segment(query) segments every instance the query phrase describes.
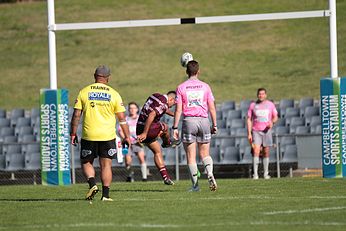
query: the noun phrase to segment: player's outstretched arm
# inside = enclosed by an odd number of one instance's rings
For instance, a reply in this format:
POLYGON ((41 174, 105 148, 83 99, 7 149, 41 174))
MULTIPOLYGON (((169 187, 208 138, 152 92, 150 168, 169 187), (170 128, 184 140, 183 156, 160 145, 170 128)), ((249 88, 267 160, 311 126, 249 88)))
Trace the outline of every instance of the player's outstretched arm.
POLYGON ((145 140, 149 131, 150 127, 156 116, 156 112, 155 111, 151 111, 145 123, 145 125, 143 133, 139 134, 137 137, 138 142, 141 142, 145 140))
POLYGON ((78 126, 82 112, 82 111, 78 109, 74 109, 73 115, 71 121, 71 127, 70 136, 72 146, 77 144, 75 143, 79 141, 76 139, 77 135, 77 132, 78 126))

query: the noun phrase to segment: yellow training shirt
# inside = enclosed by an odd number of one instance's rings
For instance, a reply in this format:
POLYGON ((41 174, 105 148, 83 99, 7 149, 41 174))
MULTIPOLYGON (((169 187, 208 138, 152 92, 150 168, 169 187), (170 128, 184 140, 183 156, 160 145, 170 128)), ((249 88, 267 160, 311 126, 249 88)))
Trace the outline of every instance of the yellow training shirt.
POLYGON ((118 92, 109 86, 101 83, 94 83, 84 88, 80 91, 76 100, 74 108, 77 109, 82 110, 83 116, 83 127, 82 138, 86 140, 93 141, 106 141, 110 140, 115 139, 116 135, 115 126, 116 128, 116 120, 115 113, 124 112, 126 111, 121 97, 118 92))

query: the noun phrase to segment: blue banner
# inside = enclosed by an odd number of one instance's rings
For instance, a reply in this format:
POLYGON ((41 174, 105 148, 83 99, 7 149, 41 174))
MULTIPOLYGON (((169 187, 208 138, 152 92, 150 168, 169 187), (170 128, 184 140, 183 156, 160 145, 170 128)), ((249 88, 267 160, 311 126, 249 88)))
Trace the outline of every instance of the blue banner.
POLYGON ((345 82, 339 78, 326 78, 320 80, 321 106, 321 117, 322 135, 322 157, 323 177, 328 178, 339 178, 345 176, 344 172, 346 167, 343 163, 343 156, 345 156, 346 151, 345 116, 346 100, 342 100, 346 95, 346 89, 345 82))
POLYGON ((69 120, 68 91, 65 89, 52 90, 48 89, 41 89, 40 94, 40 130, 41 152, 41 166, 42 184, 47 185, 67 185, 71 184, 70 169, 70 152, 69 129, 69 120))

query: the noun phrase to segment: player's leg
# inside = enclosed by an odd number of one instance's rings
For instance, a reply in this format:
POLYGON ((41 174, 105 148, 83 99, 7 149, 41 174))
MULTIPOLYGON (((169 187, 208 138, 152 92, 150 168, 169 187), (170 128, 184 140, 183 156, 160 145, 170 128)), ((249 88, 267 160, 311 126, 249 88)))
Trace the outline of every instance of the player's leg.
POLYGON ((132 155, 133 151, 131 149, 128 151, 130 152, 125 155, 125 165, 127 174, 127 178, 126 181, 128 182, 132 182, 134 181, 133 177, 134 173, 131 167, 132 165, 132 155))
POLYGON ((99 153, 100 159, 99 157, 101 171, 102 191, 102 196, 101 200, 104 201, 114 201, 110 198, 109 193, 110 187, 112 180, 112 160, 115 156, 116 155, 116 151, 115 140, 111 140, 109 141, 105 141, 99 142, 99 153))
POLYGON ((182 128, 182 134, 184 147, 187 157, 187 162, 190 174, 190 176, 192 183, 192 187, 190 191, 199 191, 198 180, 198 169, 196 161, 196 137, 198 130, 198 128, 194 118, 185 117, 183 121, 182 128))
POLYGON ((143 148, 139 148, 139 149, 136 153, 140 163, 141 167, 142 181, 147 181, 147 165, 145 159, 145 154, 143 148))
POLYGON ((95 171, 93 165, 94 158, 96 157, 96 143, 91 141, 83 140, 82 138, 81 143, 81 149, 80 158, 83 172, 86 178, 89 185, 89 189, 86 195, 86 199, 88 200, 92 200, 93 198, 99 190, 96 184, 95 175, 95 171))
POLYGON ((196 161, 196 142, 189 143, 185 142, 184 143, 184 149, 186 153, 187 157, 187 162, 190 175, 190 178, 192 183, 192 187, 190 191, 199 191, 198 180, 198 169, 196 161))
POLYGON ((161 131, 159 136, 160 136, 163 142, 162 145, 163 148, 174 147, 180 144, 182 142, 179 140, 171 140, 170 131, 167 124, 162 122, 160 122, 161 126, 161 131))
POLYGON ((210 144, 211 136, 210 123, 208 119, 206 118, 201 118, 198 124, 198 131, 197 138, 199 154, 200 158, 202 161, 206 171, 207 172, 209 187, 211 191, 216 191, 217 187, 217 185, 213 172, 213 161, 211 156, 210 155, 210 144))
POLYGON ((272 147, 273 142, 272 135, 271 131, 269 131, 264 135, 263 142, 263 163, 264 175, 264 179, 270 179, 269 170, 269 165, 270 149, 271 145, 272 147))
POLYGON ((167 171, 164 161, 161 149, 160 143, 156 140, 148 144, 147 145, 154 155, 154 158, 155 164, 161 175, 163 179, 165 184, 169 185, 173 185, 174 183, 171 179, 167 171))
POLYGON ((253 179, 258 179, 258 172, 259 158, 261 149, 262 141, 262 135, 259 133, 261 132, 253 131, 252 133, 253 141, 252 145, 253 153, 253 179))

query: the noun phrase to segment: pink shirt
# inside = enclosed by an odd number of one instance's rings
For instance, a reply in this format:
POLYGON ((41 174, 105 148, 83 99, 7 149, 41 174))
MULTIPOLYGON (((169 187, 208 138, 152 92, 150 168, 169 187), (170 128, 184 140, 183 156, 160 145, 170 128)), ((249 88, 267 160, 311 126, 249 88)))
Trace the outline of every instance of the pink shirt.
POLYGON ((182 111, 184 116, 198 117, 202 117, 207 118, 209 109, 208 108, 208 102, 214 102, 214 97, 210 88, 209 85, 197 79, 197 78, 192 77, 179 85, 176 91, 177 92, 176 101, 177 104, 182 104, 182 111))
POLYGON ((252 129, 252 130, 257 131, 263 131, 267 127, 274 117, 278 114, 274 104, 270 101, 266 100, 264 102, 257 104, 254 102, 250 104, 247 115, 248 115, 248 118, 252 119, 253 124, 252 129))
MULTIPOLYGON (((136 118, 132 118, 128 116, 126 118, 127 123, 129 127, 130 137, 132 145, 133 144, 137 142, 136 140, 137 138, 136 131, 136 127, 138 119, 138 115, 136 118)), ((119 127, 118 131, 122 130, 120 126, 119 127)))

